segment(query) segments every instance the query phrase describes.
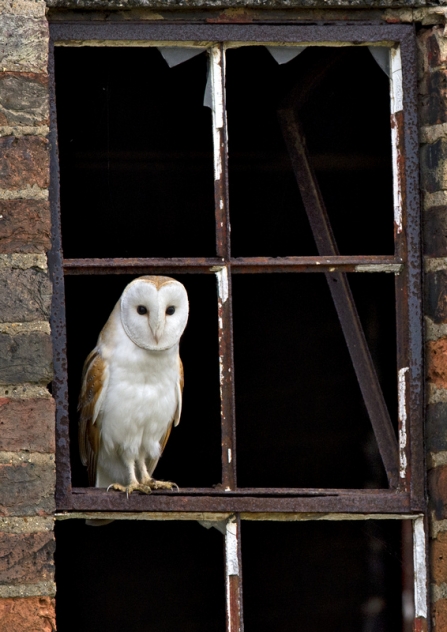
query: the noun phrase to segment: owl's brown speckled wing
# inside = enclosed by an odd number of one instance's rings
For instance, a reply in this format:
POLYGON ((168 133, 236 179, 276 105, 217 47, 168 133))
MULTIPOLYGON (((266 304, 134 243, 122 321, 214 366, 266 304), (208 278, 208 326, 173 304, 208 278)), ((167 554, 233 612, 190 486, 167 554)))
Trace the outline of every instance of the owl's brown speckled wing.
POLYGON ((100 439, 100 429, 96 423, 102 402, 107 388, 108 374, 107 364, 101 356, 99 351, 96 347, 89 355, 84 363, 82 379, 82 385, 78 405, 80 413, 79 424, 79 445, 80 455, 83 465, 87 466, 89 485, 94 486, 96 482, 96 473, 100 439))
MULTIPOLYGON (((179 380, 177 386, 177 398, 178 396, 177 406, 174 417, 165 434, 160 441, 161 453, 162 454, 168 441, 171 431, 173 426, 177 426, 179 424, 182 407, 182 396, 184 384, 184 375, 183 364, 179 356, 179 380)), ((148 472, 151 477, 156 467, 159 459, 147 459, 146 464, 148 472)))

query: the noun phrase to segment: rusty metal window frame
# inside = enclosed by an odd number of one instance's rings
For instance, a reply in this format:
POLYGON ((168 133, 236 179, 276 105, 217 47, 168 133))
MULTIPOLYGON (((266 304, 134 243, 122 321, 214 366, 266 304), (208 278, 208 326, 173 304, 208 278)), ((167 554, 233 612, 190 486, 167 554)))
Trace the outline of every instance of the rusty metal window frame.
POLYGON ((425 499, 423 436, 423 395, 421 275, 416 88, 416 45, 413 27, 398 25, 348 25, 336 26, 203 24, 56 22, 50 24, 50 73, 53 83, 50 136, 52 157, 50 197, 55 230, 50 262, 54 285, 52 328, 53 332, 55 376, 52 390, 57 402, 57 481, 56 502, 60 518, 92 516, 149 519, 198 519, 226 521, 227 600, 227 630, 242 630, 241 581, 240 520, 361 519, 400 519, 413 521, 415 620, 427 618, 425 499), (187 45, 208 47, 212 80, 215 189, 216 258, 142 259, 63 259, 61 247, 57 135, 54 87, 54 46, 121 46, 187 45), (221 384, 222 487, 183 489, 178 493, 156 492, 149 496, 112 494, 93 488, 71 488, 64 296, 64 275, 178 273, 215 274, 218 283, 219 357, 221 384), (339 256, 327 219, 323 201, 303 147, 300 130, 286 106, 281 116, 296 177, 320 254, 316 257, 266 258, 262 257, 236 258, 231 257, 228 202, 227 132, 225 106, 225 48, 240 45, 280 44, 306 46, 384 46, 390 49, 391 72, 390 86, 395 225, 395 256, 339 256), (234 402, 231 275, 265 273, 324 273, 327 277, 389 480, 389 489, 360 489, 238 488, 236 476, 236 426, 234 402), (395 274, 396 299, 399 432, 396 440, 346 279, 345 272, 395 274), (339 281, 335 292, 330 279, 339 281))

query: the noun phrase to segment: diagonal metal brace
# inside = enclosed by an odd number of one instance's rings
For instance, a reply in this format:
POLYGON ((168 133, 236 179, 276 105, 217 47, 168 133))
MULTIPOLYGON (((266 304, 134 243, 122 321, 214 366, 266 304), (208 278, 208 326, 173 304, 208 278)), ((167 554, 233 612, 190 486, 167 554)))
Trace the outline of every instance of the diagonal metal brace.
MULTIPOLYGON (((325 273, 364 400, 372 425, 391 489, 396 488, 399 480, 398 475, 399 461, 398 446, 396 437, 358 314, 350 287, 345 272, 325 273)), ((305 139, 292 106, 279 108, 278 114, 283 136, 290 156, 295 175, 317 247, 320 256, 335 256, 339 254, 319 186, 308 156, 305 139)))

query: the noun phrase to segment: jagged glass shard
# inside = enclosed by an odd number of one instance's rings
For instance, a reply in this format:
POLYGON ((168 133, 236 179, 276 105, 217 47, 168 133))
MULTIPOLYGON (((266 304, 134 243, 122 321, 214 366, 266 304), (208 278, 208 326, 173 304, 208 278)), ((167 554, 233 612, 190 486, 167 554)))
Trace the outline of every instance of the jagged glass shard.
POLYGON ((208 69, 206 85, 204 93, 203 106, 208 107, 209 107, 211 110, 213 106, 212 101, 211 77, 210 71, 208 69))
POLYGON ((202 53, 205 48, 199 48, 169 47, 158 47, 158 49, 170 68, 178 65, 202 53))
POLYGON ((279 46, 266 46, 267 49, 273 57, 277 63, 281 65, 287 63, 296 57, 305 50, 305 46, 300 47, 300 46, 289 47, 279 46))
POLYGON ((371 47, 367 47, 377 63, 389 78, 390 76, 390 49, 387 47, 375 47, 369 46, 371 47))

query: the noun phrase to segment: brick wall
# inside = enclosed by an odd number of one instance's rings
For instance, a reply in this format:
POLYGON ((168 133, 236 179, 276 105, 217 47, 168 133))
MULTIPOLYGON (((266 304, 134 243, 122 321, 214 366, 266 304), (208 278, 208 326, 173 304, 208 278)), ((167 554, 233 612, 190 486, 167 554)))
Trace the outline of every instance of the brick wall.
POLYGON ((55 591, 53 561, 54 543, 53 529, 54 495, 54 403, 46 387, 52 376, 52 356, 49 320, 51 293, 46 253, 50 245, 50 219, 48 198, 49 172, 48 130, 49 118, 47 62, 48 52, 48 28, 43 0, 0 0, 1 23, 0 28, 0 551, 0 629, 10 632, 50 632, 55 629, 54 602, 55 591))
POLYGON ((426 393, 427 407, 426 431, 427 462, 429 473, 431 538, 430 543, 430 563, 433 629, 438 632, 447 630, 447 159, 447 38, 442 25, 419 32, 419 69, 421 142, 421 174, 424 234, 425 276, 426 367, 427 385, 426 393))

